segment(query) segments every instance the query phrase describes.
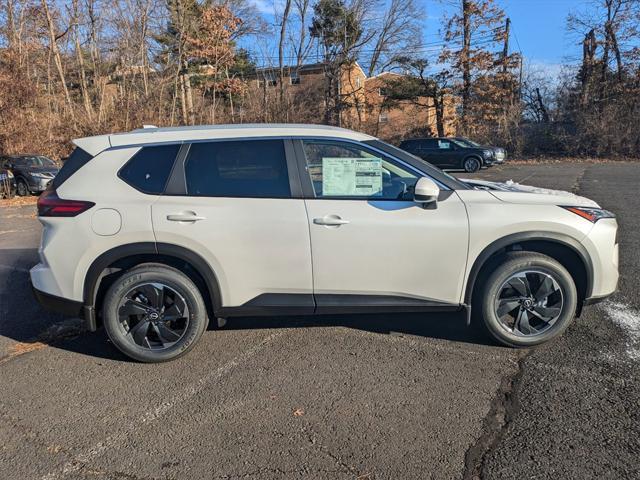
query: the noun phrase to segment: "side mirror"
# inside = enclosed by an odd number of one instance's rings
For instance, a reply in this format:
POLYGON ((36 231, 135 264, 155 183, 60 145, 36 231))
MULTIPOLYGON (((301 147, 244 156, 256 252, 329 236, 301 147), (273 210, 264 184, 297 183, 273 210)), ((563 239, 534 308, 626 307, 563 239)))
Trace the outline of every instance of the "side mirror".
POLYGON ((434 181, 427 177, 420 177, 415 185, 414 194, 414 201, 424 206, 436 203, 440 192, 439 186, 434 181))

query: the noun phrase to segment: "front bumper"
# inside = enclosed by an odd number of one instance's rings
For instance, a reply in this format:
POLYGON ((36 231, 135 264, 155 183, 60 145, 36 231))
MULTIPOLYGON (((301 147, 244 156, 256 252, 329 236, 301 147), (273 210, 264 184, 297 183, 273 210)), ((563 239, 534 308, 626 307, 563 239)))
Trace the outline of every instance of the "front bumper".
POLYGON ((42 192, 46 190, 49 186, 53 179, 51 178, 31 178, 28 183, 29 189, 34 192, 42 192))

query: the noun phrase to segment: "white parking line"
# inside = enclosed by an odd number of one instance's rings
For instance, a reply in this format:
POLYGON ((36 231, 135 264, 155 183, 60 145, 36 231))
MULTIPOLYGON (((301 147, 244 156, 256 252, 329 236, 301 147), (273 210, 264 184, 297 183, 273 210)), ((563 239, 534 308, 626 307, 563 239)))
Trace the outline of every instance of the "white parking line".
POLYGON ((640 313, 627 305, 616 302, 606 302, 602 304, 602 308, 615 324, 619 326, 624 331, 628 338, 626 355, 632 360, 640 360, 640 313))
MULTIPOLYGON (((175 406, 183 403, 201 392, 210 384, 215 382, 255 355, 278 338, 284 335, 287 331, 278 331, 268 336, 259 343, 245 351, 225 364, 214 370, 201 378, 196 382, 178 393, 168 400, 155 407, 152 411, 142 416, 139 421, 132 423, 128 430, 108 437, 64 464, 61 471, 48 473, 41 480, 52 480, 59 479, 77 472, 90 462, 101 456, 107 451, 122 443, 125 438, 142 425, 151 423, 160 418, 175 406)), ((231 402, 216 406, 215 416, 218 417, 241 406, 243 402, 231 402)))

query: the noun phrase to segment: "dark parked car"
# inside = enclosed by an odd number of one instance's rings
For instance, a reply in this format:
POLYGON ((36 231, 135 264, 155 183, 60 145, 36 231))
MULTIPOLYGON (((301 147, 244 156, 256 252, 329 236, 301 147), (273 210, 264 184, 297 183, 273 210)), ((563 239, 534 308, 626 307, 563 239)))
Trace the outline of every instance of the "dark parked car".
POLYGON ((23 196, 33 193, 38 193, 44 191, 59 171, 59 166, 52 160, 45 156, 39 155, 12 155, 0 157, 0 166, 13 172, 17 186, 17 194, 23 196))
POLYGON ((442 169, 462 169, 468 172, 477 172, 480 168, 493 165, 495 161, 494 151, 488 148, 470 146, 453 138, 423 138, 406 140, 400 144, 400 148, 442 169))
POLYGON ((0 198, 14 198, 16 191, 16 183, 15 178, 13 174, 9 169, 5 169, 0 166, 0 198))
POLYGON ((472 147, 493 150, 495 159, 495 164, 502 164, 506 159, 506 151, 504 148, 492 146, 485 146, 478 143, 469 139, 462 137, 455 137, 454 140, 472 147))

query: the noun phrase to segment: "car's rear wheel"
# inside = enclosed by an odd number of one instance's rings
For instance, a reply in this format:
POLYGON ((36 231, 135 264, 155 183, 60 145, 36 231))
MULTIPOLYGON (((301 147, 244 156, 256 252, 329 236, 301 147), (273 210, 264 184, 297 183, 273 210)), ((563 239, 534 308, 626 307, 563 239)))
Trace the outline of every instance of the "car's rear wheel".
POLYGON ((17 182, 17 194, 20 196, 26 196, 30 194, 30 191, 28 186, 25 180, 23 179, 18 179, 17 182))
POLYGON ((200 292, 191 279, 177 269, 157 264, 149 264, 134 268, 117 279, 107 291, 103 305, 103 318, 106 331, 113 344, 128 357, 144 362, 161 362, 175 359, 192 349, 205 330, 208 322, 205 302, 200 292))
POLYGON ((485 326, 490 335, 499 342, 508 346, 523 347, 538 345, 558 336, 569 326, 575 315, 578 298, 575 283, 569 272, 557 261, 545 255, 529 252, 511 252, 505 255, 504 261, 487 276, 479 301, 485 326))
POLYGON ((464 170, 469 173, 473 173, 479 171, 481 167, 481 163, 479 159, 475 157, 469 157, 464 160, 463 165, 464 170))

